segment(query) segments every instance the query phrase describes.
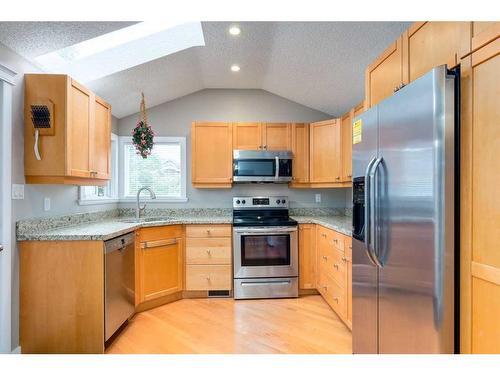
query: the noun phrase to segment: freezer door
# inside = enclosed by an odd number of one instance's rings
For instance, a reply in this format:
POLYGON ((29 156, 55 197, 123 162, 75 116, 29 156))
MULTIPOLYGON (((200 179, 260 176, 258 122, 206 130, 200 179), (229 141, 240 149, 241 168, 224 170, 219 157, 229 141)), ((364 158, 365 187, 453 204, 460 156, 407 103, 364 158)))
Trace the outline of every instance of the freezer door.
POLYGON ((358 138, 353 137, 353 226, 352 269, 352 293, 353 315, 352 319, 353 353, 377 353, 377 269, 368 256, 365 244, 366 223, 365 212, 365 177, 368 167, 377 157, 377 146, 378 132, 377 121, 378 115, 376 106, 361 115, 353 121, 359 129, 353 129, 354 133, 358 132, 358 138))
POLYGON ((379 105, 379 153, 383 160, 376 174, 380 217, 377 222, 378 243, 376 251, 383 267, 379 269, 379 353, 454 353, 454 303, 453 299, 454 263, 453 227, 454 221, 454 156, 453 79, 447 76, 446 69, 442 65, 401 90, 379 105))

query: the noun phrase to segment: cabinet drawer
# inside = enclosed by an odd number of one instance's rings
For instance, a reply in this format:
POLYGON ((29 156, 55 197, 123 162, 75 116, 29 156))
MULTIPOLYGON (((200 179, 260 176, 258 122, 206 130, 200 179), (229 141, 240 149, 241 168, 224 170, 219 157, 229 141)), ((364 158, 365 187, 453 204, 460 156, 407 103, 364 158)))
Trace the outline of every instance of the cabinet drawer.
POLYGON ((330 277, 326 274, 320 272, 319 282, 318 289, 321 294, 332 309, 338 313, 341 318, 346 319, 346 309, 347 309, 345 289, 339 285, 330 277))
POLYGON ((344 251, 344 236, 340 233, 322 226, 318 224, 318 232, 319 242, 323 244, 327 244, 335 247, 340 251, 344 251))
POLYGON ((344 286, 346 278, 346 264, 344 255, 339 251, 333 247, 324 248, 324 247, 320 249, 318 262, 320 274, 323 273, 334 279, 339 285, 344 286))
POLYGON ((168 238, 178 238, 183 237, 182 225, 171 225, 169 226, 161 226, 157 227, 141 228, 138 233, 139 235, 139 242, 152 241, 162 240, 168 238))
POLYGON ((224 237, 222 238, 187 238, 186 243, 186 263, 189 264, 231 264, 231 238, 224 237))
POLYGON ((186 290, 232 290, 232 269, 231 265, 186 265, 186 290))
POLYGON ((346 236, 344 236, 344 250, 345 256, 348 262, 352 262, 352 237, 346 236))
POLYGON ((186 236, 193 238, 201 238, 222 237, 231 237, 232 232, 231 229, 231 225, 188 225, 186 228, 186 236))
POLYGON ((337 248, 339 251, 344 252, 344 235, 338 232, 334 231, 332 231, 332 238, 333 246, 337 248))

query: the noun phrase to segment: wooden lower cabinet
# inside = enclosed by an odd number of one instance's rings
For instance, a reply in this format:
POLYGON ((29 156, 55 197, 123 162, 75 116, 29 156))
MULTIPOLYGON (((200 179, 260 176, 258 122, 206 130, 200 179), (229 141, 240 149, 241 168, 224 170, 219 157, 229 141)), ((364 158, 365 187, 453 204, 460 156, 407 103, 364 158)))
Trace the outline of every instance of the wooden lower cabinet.
POLYGON ((299 224, 299 289, 316 289, 316 284, 317 261, 316 250, 316 224, 299 224))
POLYGON ((136 243, 136 282, 138 285, 136 296, 136 304, 149 301, 175 293, 183 291, 183 254, 184 250, 183 229, 181 225, 167 226, 143 228, 137 233, 138 239, 136 243))
POLYGON ((20 345, 23 353, 102 353, 104 349, 104 247, 103 241, 21 241, 19 245, 20 249, 20 345))
POLYGON ((232 231, 230 225, 188 225, 186 228, 186 255, 185 278, 185 291, 232 290, 233 277, 232 268, 232 231))
MULTIPOLYGON (((309 245, 309 255, 316 254, 316 276, 315 287, 325 300, 350 329, 352 326, 352 284, 351 278, 352 266, 352 243, 351 238, 335 231, 319 225, 312 224, 315 228, 315 249, 313 249, 314 243, 308 237, 310 233, 303 234, 304 230, 299 232, 299 243, 303 248, 299 249, 299 253, 302 249, 302 254, 306 253, 305 246, 309 245)), ((302 265, 300 266, 299 281, 302 273, 302 265)))

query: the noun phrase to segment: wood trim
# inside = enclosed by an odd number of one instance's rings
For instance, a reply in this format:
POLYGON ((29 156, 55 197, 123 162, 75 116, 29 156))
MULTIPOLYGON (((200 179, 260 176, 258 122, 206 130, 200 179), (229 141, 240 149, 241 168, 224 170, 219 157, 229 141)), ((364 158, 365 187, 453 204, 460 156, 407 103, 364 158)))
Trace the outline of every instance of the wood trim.
POLYGON ((210 183, 192 183, 192 187, 196 188, 213 189, 232 188, 232 183, 222 183, 218 184, 210 183))
POLYGON ((487 60, 491 59, 500 53, 500 38, 498 38, 493 41, 472 54, 471 66, 473 67, 482 63, 487 60))
POLYGON ((15 71, 0 63, 0 80, 5 82, 11 85, 11 86, 15 86, 14 77, 18 74, 15 71))
POLYGON ((137 304, 135 309, 136 313, 144 311, 161 306, 162 305, 174 302, 183 299, 183 293, 184 292, 180 291, 166 296, 159 297, 153 300, 144 301, 144 302, 137 304))
POLYGON ((472 276, 495 284, 500 286, 500 269, 498 268, 472 261, 471 266, 471 272, 472 276))
POLYGON ((497 22, 496 24, 486 29, 477 35, 471 38, 471 52, 474 52, 487 44, 500 37, 500 22, 497 22))

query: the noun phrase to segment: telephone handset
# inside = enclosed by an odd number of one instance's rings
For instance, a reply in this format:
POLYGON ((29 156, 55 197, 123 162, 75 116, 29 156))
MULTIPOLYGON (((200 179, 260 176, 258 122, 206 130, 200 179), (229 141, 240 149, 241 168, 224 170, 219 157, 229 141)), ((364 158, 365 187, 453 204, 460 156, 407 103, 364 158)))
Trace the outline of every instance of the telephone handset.
POLYGON ((33 124, 35 141, 34 144, 34 153, 37 160, 43 160, 40 153, 39 142, 40 136, 47 136, 54 135, 54 104, 49 100, 39 100, 35 103, 30 105, 31 109, 31 119, 33 124))

